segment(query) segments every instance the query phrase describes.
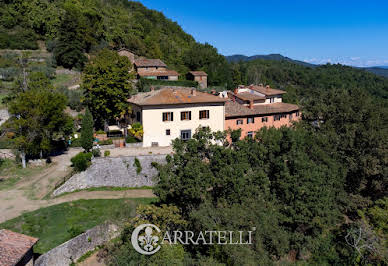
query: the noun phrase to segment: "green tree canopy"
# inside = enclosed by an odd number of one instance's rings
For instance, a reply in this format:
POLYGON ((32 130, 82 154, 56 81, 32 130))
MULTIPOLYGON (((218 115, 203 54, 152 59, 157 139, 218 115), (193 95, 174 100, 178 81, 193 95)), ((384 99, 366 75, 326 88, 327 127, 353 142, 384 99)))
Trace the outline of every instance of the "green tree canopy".
POLYGON ((55 140, 66 139, 73 129, 73 121, 71 117, 64 113, 66 105, 66 99, 64 95, 55 91, 42 74, 33 74, 29 83, 29 90, 19 93, 15 97, 8 105, 11 116, 3 128, 16 134, 13 140, 16 149, 21 150, 24 168, 26 155, 35 155, 42 151, 49 152, 52 148, 52 142, 55 140), (48 86, 41 86, 45 84, 48 86))
POLYGON ((131 66, 128 58, 119 56, 115 51, 104 49, 86 65, 83 75, 83 87, 85 91, 85 101, 91 112, 96 122, 96 127, 101 128, 103 127, 105 121, 114 120, 115 118, 119 118, 128 110, 129 106, 127 100, 130 95, 133 91, 133 86, 130 81, 134 76, 129 72, 131 66))
POLYGON ((76 7, 69 4, 67 6, 65 15, 60 27, 58 31, 58 40, 56 46, 54 50, 54 55, 58 65, 64 66, 66 68, 71 68, 82 69, 82 68, 87 60, 86 56, 84 54, 85 51, 84 38, 85 37, 82 30, 81 13, 76 7))

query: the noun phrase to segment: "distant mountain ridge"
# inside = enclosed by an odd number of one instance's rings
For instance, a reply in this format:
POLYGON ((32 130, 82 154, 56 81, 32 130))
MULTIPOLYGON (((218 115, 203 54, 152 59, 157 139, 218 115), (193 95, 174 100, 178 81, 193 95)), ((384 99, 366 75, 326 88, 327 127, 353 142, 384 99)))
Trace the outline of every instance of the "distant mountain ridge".
POLYGON ((288 57, 286 57, 280 54, 271 54, 267 55, 258 55, 250 56, 240 55, 236 55, 226 56, 226 59, 230 62, 250 61, 260 59, 268 60, 283 61, 287 61, 295 63, 301 65, 309 67, 314 67, 318 66, 316 65, 301 61, 292 59, 288 57))
MULTIPOLYGON (((280 54, 258 55, 248 56, 237 54, 236 55, 226 56, 225 56, 228 62, 232 62, 236 63, 241 61, 243 62, 255 60, 260 59, 266 60, 285 61, 308 67, 316 67, 320 65, 313 64, 298 60, 295 60, 288 57, 286 57, 280 54)), ((357 67, 355 68, 363 69, 374 74, 388 78, 388 66, 374 66, 372 67, 357 67)))

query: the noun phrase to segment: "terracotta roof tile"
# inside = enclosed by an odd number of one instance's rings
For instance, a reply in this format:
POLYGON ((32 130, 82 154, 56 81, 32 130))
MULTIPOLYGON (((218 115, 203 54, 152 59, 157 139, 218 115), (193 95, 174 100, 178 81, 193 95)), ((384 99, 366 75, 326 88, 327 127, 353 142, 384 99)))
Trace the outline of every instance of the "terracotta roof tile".
POLYGON ((244 92, 236 94, 234 93, 229 93, 233 96, 232 97, 234 96, 244 101, 248 101, 253 100, 253 101, 264 100, 266 99, 266 97, 257 95, 247 92, 244 92))
POLYGON ((167 66, 164 62, 159 59, 138 59, 133 63, 138 67, 167 67, 167 66))
POLYGON ((2 229, 0 232, 0 266, 4 266, 15 265, 19 262, 30 249, 39 239, 32 237, 10 231, 11 230, 2 229))
POLYGON ((139 69, 138 72, 139 75, 142 76, 179 76, 179 73, 173 70, 151 70, 139 69))
POLYGON ((128 101, 129 102, 140 106, 159 105, 187 104, 192 103, 215 103, 219 102, 221 103, 227 100, 216 96, 212 95, 208 93, 200 92, 196 90, 194 96, 192 93, 193 88, 181 88, 177 89, 169 88, 163 88, 163 89, 151 91, 149 92, 139 93, 131 97, 128 101))
POLYGON ((268 86, 264 87, 265 86, 255 85, 251 85, 247 88, 249 88, 265 95, 268 96, 281 94, 285 94, 286 92, 286 91, 275 89, 273 89, 268 86))
POLYGON ((284 102, 278 103, 262 104, 254 105, 252 110, 246 106, 237 103, 232 101, 228 101, 225 105, 225 117, 234 117, 254 115, 267 115, 272 114, 287 113, 299 110, 298 106, 293 104, 283 103, 284 102))
POLYGON ((194 76, 207 76, 207 73, 203 71, 192 71, 188 72, 190 73, 194 76))

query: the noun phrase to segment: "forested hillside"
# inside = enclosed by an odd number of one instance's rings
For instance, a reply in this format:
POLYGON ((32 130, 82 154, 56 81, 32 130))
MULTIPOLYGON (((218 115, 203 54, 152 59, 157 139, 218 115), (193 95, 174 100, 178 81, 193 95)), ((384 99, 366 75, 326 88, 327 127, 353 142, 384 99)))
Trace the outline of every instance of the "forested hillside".
POLYGON ((314 96, 318 91, 332 88, 345 89, 354 89, 359 88, 378 98, 388 99, 388 79, 376 75, 365 71, 347 66, 339 65, 332 65, 328 64, 312 68, 307 67, 283 60, 281 61, 258 59, 256 60, 236 63, 232 65, 233 73, 233 82, 236 84, 259 84, 257 83, 269 84, 273 87, 283 89, 288 92, 285 97, 286 100, 291 102, 300 103, 304 98, 314 96))
MULTIPOLYGON (((253 61, 259 59, 268 60, 281 61, 285 61, 293 63, 300 65, 314 68, 320 66, 320 65, 313 64, 302 61, 292 59, 288 57, 283 56, 280 54, 271 54, 267 55, 258 55, 250 56, 240 55, 236 55, 226 56, 228 62, 235 63, 253 61)), ((379 66, 375 67, 356 67, 354 68, 359 69, 367 71, 376 74, 376 75, 388 78, 388 68, 383 66, 379 66)))
POLYGON ((160 58, 171 67, 183 75, 189 70, 205 70, 209 75, 209 84, 214 85, 225 85, 228 81, 228 65, 226 59, 218 53, 216 49, 210 45, 197 43, 192 36, 184 32, 178 24, 165 17, 162 13, 148 9, 139 3, 123 0, 88 0, 84 1, 74 0, 60 0, 56 1, 42 0, 19 0, 13 1, 7 0, 0 2, 0 49, 38 49, 37 40, 44 40, 49 51, 53 51, 58 64, 70 68, 82 68, 86 60, 82 53, 92 53, 105 47, 109 47, 113 49, 124 47, 141 56, 152 58, 160 58))
POLYGON ((250 56, 240 55, 236 55, 226 56, 227 60, 230 62, 239 63, 237 62, 242 62, 251 61, 259 59, 269 60, 282 61, 286 61, 298 64, 300 65, 314 67, 318 65, 311 64, 303 61, 301 61, 292 59, 288 57, 283 56, 280 54, 269 54, 267 55, 258 55, 250 56))
POLYGON ((13 1, 8 0, 0 2, 0 49, 38 49, 37 39, 45 41, 48 50, 53 52, 57 64, 70 68, 77 68, 82 69, 87 60, 83 53, 94 53, 106 47, 113 49, 124 47, 141 56, 152 58, 160 58, 168 64, 170 68, 177 70, 183 76, 190 70, 203 70, 209 74, 209 85, 230 88, 240 83, 267 83, 289 90, 294 96, 304 94, 307 86, 310 90, 317 87, 333 86, 340 87, 356 86, 364 89, 377 96, 387 98, 387 81, 361 70, 340 66, 324 66, 309 68, 310 65, 279 55, 260 56, 255 60, 242 56, 228 57, 229 61, 236 63, 232 74, 231 66, 225 57, 219 54, 215 48, 208 44, 201 44, 195 41, 192 36, 184 32, 178 24, 165 17, 161 12, 148 9, 140 3, 124 0, 88 0, 84 1, 76 0, 60 0, 56 1, 42 0, 19 0, 13 1))

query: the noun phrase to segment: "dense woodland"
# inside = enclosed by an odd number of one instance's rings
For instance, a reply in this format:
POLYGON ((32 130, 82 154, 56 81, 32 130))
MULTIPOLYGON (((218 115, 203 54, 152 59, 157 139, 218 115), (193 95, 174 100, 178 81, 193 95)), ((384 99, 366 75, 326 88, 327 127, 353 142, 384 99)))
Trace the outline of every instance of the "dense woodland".
POLYGON ((0 56, 0 69, 17 77, 8 79, 13 85, 6 100, 7 106, 14 117, 3 127, 17 148, 29 153, 49 152, 54 147, 53 142, 71 132, 71 118, 62 114, 71 101, 79 109, 88 106, 97 126, 110 117, 123 115, 127 96, 137 91, 128 81, 131 74, 126 71, 130 62, 111 51, 124 46, 139 55, 161 59, 182 74, 190 70, 203 70, 208 73, 210 86, 220 89, 227 89, 242 84, 265 84, 288 91, 283 100, 301 105, 303 120, 292 128, 264 129, 257 132, 255 139, 238 140, 239 132, 233 132, 233 144, 225 142, 225 132, 211 133, 207 130, 198 131, 194 138, 186 142, 174 140, 174 154, 168 157, 168 165, 157 165, 160 181, 153 191, 159 198, 159 204, 138 208, 138 218, 129 222, 120 240, 103 247, 102 254, 110 265, 146 264, 179 265, 266 265, 298 262, 315 265, 388 265, 388 79, 357 69, 340 65, 326 65, 312 68, 291 62, 258 59, 253 61, 228 63, 211 45, 198 43, 175 23, 158 12, 147 9, 139 3, 121 0, 55 1, 34 0, 28 1, 17 0, 0 2, 0 49, 37 49, 37 40, 44 40, 55 57, 39 68, 23 66, 23 57, 0 56), (135 252, 129 243, 132 227, 141 222, 152 222, 162 229, 221 230, 248 230, 256 226, 253 246, 205 246, 195 249, 178 245, 164 248, 153 256, 143 256, 135 252), (50 79, 56 65, 83 70, 83 95, 78 97, 78 103, 51 86, 50 79), (213 145, 212 138, 220 141, 224 145, 213 145), (30 139, 25 136, 42 136, 30 139), (27 70, 28 78, 22 78, 27 70))

